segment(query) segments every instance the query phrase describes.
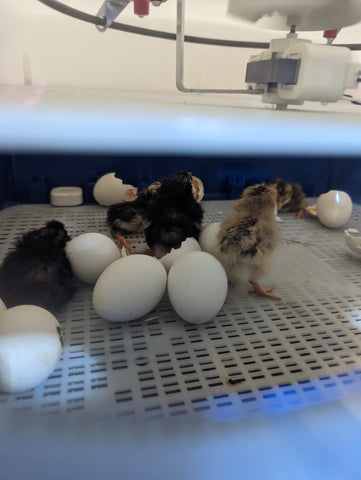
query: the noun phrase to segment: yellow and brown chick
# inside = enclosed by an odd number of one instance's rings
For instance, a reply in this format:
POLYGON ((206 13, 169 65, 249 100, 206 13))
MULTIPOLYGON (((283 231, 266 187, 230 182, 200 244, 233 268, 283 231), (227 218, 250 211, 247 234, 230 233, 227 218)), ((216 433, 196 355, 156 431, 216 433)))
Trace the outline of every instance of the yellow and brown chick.
POLYGON ((225 269, 230 283, 234 285, 250 283, 254 288, 250 293, 276 300, 282 299, 271 294, 274 287, 263 288, 257 281, 268 271, 272 254, 281 240, 281 233, 276 221, 274 213, 277 193, 275 187, 259 184, 245 189, 240 199, 236 201, 233 213, 221 224, 217 239, 217 245, 214 253, 225 269))
POLYGON ((278 178, 271 180, 270 185, 274 185, 277 189, 277 207, 278 211, 282 213, 289 212, 294 212, 296 218, 304 218, 304 215, 307 204, 302 188, 299 183, 285 182, 278 178))

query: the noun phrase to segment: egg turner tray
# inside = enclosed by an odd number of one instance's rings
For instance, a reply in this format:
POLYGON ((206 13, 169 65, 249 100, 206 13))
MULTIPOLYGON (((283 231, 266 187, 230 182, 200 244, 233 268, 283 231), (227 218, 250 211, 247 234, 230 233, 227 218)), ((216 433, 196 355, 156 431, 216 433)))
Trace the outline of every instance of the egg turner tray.
MULTIPOLYGON (((144 318, 126 323, 109 323, 98 316, 91 305, 92 287, 84 284, 73 298, 57 316, 63 330, 65 347, 61 358, 53 374, 38 388, 22 394, 0 394, 0 407, 15 415, 19 412, 41 413, 101 419, 159 419, 191 415, 221 419, 231 419, 301 408, 340 398, 361 390, 361 259, 345 246, 342 229, 330 230, 320 225, 315 217, 298 220, 289 214, 283 214, 280 225, 283 235, 282 243, 275 253, 271 272, 261 283, 276 283, 275 293, 284 299, 279 302, 249 296, 246 289, 229 290, 226 302, 214 321, 201 325, 188 324, 179 318, 172 309, 166 295, 155 309, 144 318)), ((63 222, 72 237, 87 232, 99 232, 111 236, 106 221, 106 209, 97 205, 84 205, 76 207, 53 207, 49 205, 20 205, 0 211, 0 256, 1 260, 19 235, 28 230, 41 227, 47 220, 56 219, 63 222)), ((203 202, 205 213, 204 223, 222 221, 232 210, 231 202, 203 202)), ((352 218, 345 227, 361 228, 361 207, 355 206, 352 218)), ((143 236, 133 236, 135 249, 140 250, 145 246, 143 236)))

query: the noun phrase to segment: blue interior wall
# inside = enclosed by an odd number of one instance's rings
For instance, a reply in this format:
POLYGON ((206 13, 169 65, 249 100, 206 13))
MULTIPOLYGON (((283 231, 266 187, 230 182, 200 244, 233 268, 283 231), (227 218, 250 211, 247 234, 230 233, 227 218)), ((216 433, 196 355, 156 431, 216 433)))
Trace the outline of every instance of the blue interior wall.
POLYGON ((205 186, 205 199, 233 199, 238 197, 245 186, 263 181, 267 182, 276 177, 289 181, 300 183, 307 196, 317 196, 331 189, 340 189, 348 192, 355 203, 361 203, 361 160, 357 158, 343 158, 337 157, 317 158, 296 156, 292 157, 196 156, 154 156, 100 155, 15 154, 11 155, 0 155, 0 208, 13 204, 30 203, 48 203, 51 188, 61 186, 79 186, 83 188, 85 203, 95 203, 92 193, 94 184, 102 175, 114 171, 118 177, 140 189, 145 187, 153 181, 179 170, 187 170, 202 179, 205 186))

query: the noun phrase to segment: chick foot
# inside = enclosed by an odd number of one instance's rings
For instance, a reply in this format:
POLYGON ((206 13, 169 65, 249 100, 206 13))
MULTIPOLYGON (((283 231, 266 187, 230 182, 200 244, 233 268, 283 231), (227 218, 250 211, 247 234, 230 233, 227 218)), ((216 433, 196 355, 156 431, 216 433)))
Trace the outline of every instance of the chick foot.
POLYGON ((129 254, 131 253, 131 244, 136 243, 136 241, 132 240, 128 240, 119 234, 115 234, 114 237, 116 240, 116 244, 118 248, 120 248, 124 247, 128 255, 129 254))
POLYGON ((299 211, 294 214, 294 216, 298 219, 303 219, 305 215, 304 211, 305 213, 304 209, 300 209, 299 211))
POLYGON ((263 287, 259 284, 256 282, 250 282, 253 287, 253 290, 249 291, 249 294, 253 294, 258 296, 275 300, 280 301, 283 299, 281 298, 273 295, 270 293, 274 290, 275 286, 273 284, 269 287, 263 287))

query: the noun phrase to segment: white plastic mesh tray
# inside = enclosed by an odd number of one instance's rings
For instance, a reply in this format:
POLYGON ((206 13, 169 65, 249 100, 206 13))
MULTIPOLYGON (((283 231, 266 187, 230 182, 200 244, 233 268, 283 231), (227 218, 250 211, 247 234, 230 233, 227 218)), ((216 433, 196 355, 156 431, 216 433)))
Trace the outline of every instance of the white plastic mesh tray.
MULTIPOLYGON (((226 302, 214 321, 203 325, 188 325, 175 314, 165 296, 157 308, 143 319, 127 323, 109 323, 98 316, 91 305, 92 287, 84 284, 58 316, 64 335, 65 347, 59 364, 48 380, 36 389, 22 394, 0 394, 0 405, 14 413, 24 411, 94 417, 100 419, 128 418, 141 419, 158 419, 186 415, 206 416, 217 419, 240 418, 250 415, 284 411, 316 404, 342 397, 361 390, 361 259, 347 249, 343 239, 343 231, 325 229, 313 218, 298 220, 286 213, 282 218, 283 242, 275 254, 272 271, 261 283, 276 283, 276 294, 283 298, 282 303, 249 296, 246 289, 229 290, 226 302)), ((94 231, 110 235, 106 220, 106 209, 95 204, 75 207, 53 207, 46 205, 22 205, 0 211, 0 260, 12 246, 16 238, 25 231, 43 226, 47 220, 57 219, 63 222, 71 236, 94 231)), ((204 202, 205 223, 221 221, 232 211, 231 202, 204 202)), ((356 206, 349 225, 361 228, 361 207, 356 206)), ((136 236, 136 250, 144 246, 143 236, 136 236)))

